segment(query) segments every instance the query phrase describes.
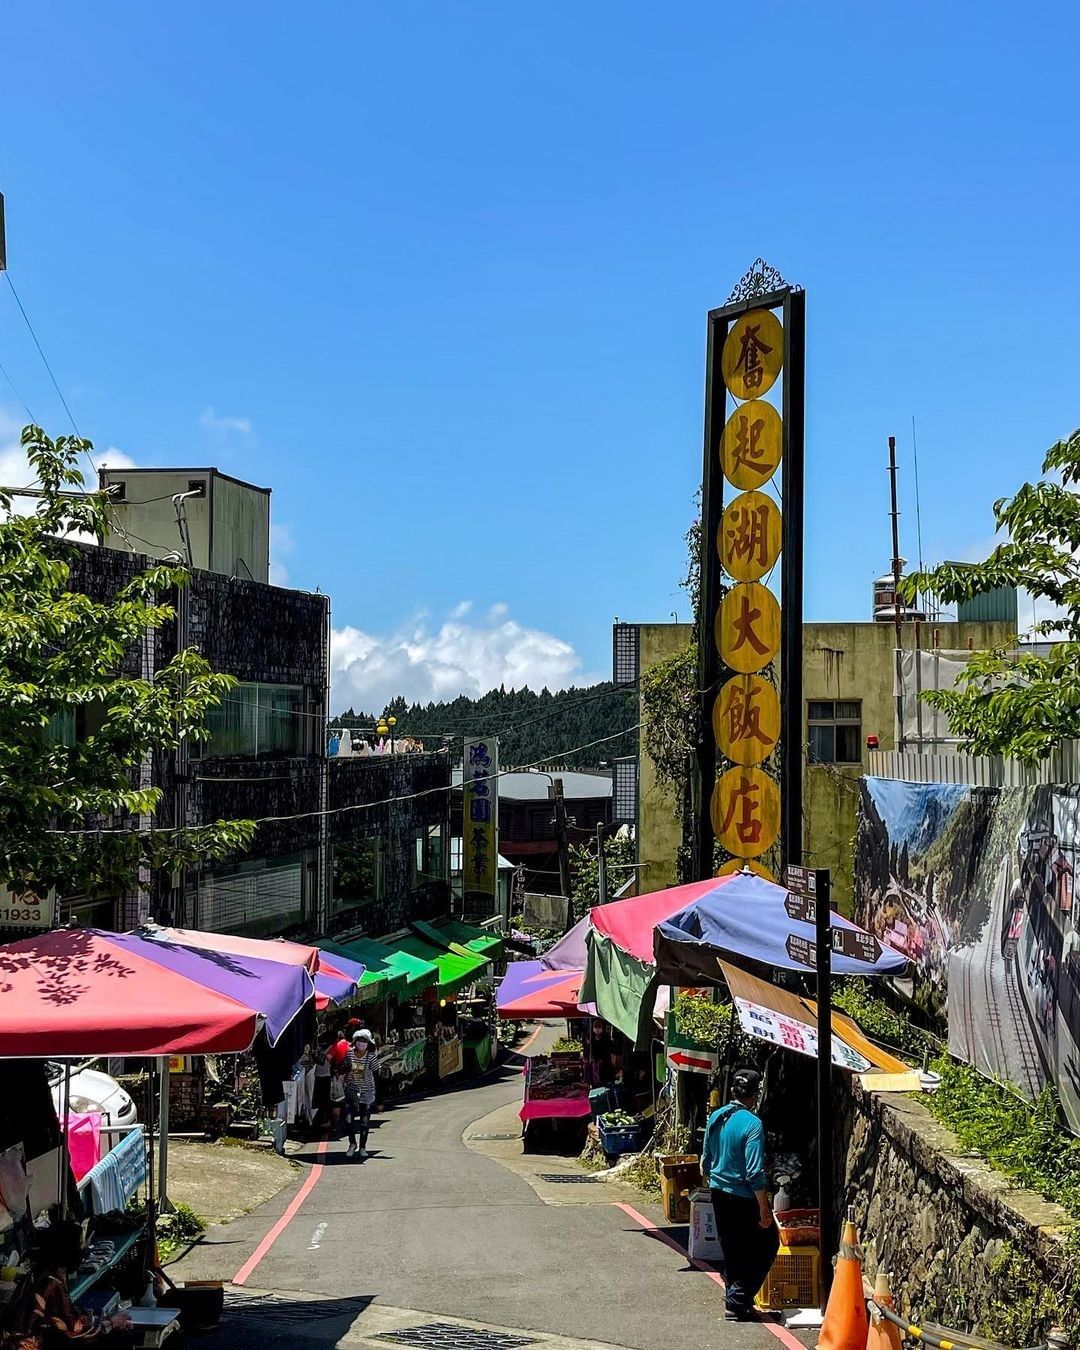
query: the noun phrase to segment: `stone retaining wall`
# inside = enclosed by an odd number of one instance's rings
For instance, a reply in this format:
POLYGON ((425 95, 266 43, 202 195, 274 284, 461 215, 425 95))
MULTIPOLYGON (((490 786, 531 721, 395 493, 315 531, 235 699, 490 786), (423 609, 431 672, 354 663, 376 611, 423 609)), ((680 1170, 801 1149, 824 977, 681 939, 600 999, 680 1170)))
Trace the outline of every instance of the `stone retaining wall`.
POLYGON ((1035 1343, 1064 1315, 1060 1293, 1065 1275, 1065 1239, 1077 1225, 1061 1207, 1016 1187, 984 1161, 962 1151, 956 1138, 914 1097, 866 1092, 853 1080, 833 1097, 843 1116, 837 1125, 846 1147, 838 1151, 837 1195, 843 1205, 854 1205, 871 1278, 879 1266, 890 1272, 900 1311, 921 1324, 924 1320, 1022 1345, 1035 1343))

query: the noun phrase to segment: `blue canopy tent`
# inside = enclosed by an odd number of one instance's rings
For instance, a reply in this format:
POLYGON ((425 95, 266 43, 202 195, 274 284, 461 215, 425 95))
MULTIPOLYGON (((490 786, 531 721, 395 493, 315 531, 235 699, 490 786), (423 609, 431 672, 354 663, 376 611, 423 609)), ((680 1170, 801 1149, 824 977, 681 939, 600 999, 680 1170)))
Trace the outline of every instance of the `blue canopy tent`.
MULTIPOLYGON (((813 923, 791 918, 785 906, 787 890, 746 870, 724 877, 682 909, 654 926, 655 981, 659 984, 688 987, 722 983, 719 961, 734 958, 774 969, 807 970, 807 966, 789 956, 787 941, 790 935, 813 945, 816 935, 813 923)), ((882 976, 900 974, 908 964, 905 955, 877 943, 877 959, 869 963, 832 951, 832 972, 836 975, 882 976)), ((831 916, 831 928, 865 931, 835 912, 831 916)))

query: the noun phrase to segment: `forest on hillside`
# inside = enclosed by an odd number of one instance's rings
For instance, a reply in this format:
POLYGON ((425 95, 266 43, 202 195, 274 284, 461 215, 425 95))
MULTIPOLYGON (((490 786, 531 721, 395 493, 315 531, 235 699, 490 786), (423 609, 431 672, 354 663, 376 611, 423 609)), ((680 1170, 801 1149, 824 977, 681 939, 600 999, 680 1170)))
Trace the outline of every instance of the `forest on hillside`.
MULTIPOLYGON (((503 767, 548 762, 575 768, 593 767, 636 752, 636 731, 630 730, 638 720, 636 688, 618 688, 607 682, 583 688, 571 688, 560 691, 498 688, 476 698, 460 696, 450 701, 409 704, 400 696, 388 704, 382 715, 396 717, 395 736, 420 738, 428 750, 437 748, 445 737, 459 743, 463 737, 480 735, 498 738, 500 762, 503 767)), ((351 709, 332 718, 330 726, 373 729, 378 715, 351 709)))

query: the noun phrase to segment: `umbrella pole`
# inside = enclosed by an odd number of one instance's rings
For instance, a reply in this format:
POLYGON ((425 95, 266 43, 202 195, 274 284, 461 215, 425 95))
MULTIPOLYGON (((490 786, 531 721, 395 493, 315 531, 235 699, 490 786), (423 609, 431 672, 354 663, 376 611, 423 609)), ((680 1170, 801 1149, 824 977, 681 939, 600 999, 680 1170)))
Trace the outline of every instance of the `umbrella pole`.
POLYGON ((170 1212, 172 1208, 167 1191, 170 1094, 169 1061, 167 1057, 161 1056, 158 1061, 159 1075, 159 1145, 158 1168, 158 1213, 170 1212))
POLYGON ((154 1098, 154 1077, 151 1065, 148 1061, 146 1070, 147 1076, 147 1100, 148 1104, 147 1137, 147 1179, 148 1183, 147 1194, 147 1232, 150 1261, 153 1266, 157 1267, 155 1197, 154 1152, 154 1121, 155 1117, 154 1098))
POLYGON ((70 1154, 69 1133, 71 1066, 70 1061, 66 1061, 64 1073, 63 1108, 63 1120, 61 1124, 61 1142, 60 1159, 59 1210, 61 1222, 67 1218, 69 1194, 68 1177, 70 1166, 70 1154))

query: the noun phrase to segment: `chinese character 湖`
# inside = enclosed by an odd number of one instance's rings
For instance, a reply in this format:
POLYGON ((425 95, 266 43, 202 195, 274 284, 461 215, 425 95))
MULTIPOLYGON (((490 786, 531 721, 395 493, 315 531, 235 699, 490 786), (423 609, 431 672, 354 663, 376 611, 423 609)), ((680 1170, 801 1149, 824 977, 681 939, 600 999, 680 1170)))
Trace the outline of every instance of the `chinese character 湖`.
POLYGON ((741 561, 752 564, 763 570, 769 565, 768 550, 769 546, 768 533, 769 505, 764 503, 756 508, 736 507, 727 514, 725 525, 725 535, 727 542, 726 562, 741 561))

